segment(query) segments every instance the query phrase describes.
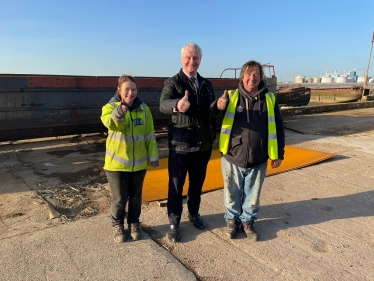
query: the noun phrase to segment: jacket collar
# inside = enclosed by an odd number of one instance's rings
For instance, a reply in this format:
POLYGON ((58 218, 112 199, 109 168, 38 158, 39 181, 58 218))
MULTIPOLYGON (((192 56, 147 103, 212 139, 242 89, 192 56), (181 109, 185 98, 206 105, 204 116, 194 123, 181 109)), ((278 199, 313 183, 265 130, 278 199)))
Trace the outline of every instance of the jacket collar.
MULTIPOLYGON (((181 67, 179 74, 179 75, 183 81, 187 83, 189 80, 189 79, 185 73, 184 73, 182 68, 181 67)), ((199 74, 198 72, 197 74, 197 78, 199 82, 199 85, 201 85, 202 78, 199 74)))
POLYGON ((259 99, 262 97, 266 96, 265 95, 268 91, 266 85, 266 81, 262 80, 261 81, 258 88, 258 92, 255 94, 254 95, 250 95, 245 91, 241 80, 239 83, 239 85, 238 87, 239 93, 245 97, 250 99, 251 100, 256 97, 259 99))
MULTIPOLYGON (((134 100, 132 105, 127 107, 130 109, 128 110, 133 111, 135 109, 140 108, 141 110, 141 107, 140 107, 143 102, 139 97, 136 97, 134 100)), ((121 102, 121 100, 119 96, 117 95, 119 94, 115 94, 110 100, 109 103, 120 102, 121 102)))

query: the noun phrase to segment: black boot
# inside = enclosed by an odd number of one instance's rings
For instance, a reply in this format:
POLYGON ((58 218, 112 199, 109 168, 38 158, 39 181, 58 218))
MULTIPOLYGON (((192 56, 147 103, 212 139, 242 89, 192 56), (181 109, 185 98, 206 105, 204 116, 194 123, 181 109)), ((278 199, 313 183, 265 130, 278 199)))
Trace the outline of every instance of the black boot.
POLYGON ((187 217, 188 219, 188 220, 192 222, 195 227, 199 229, 205 229, 206 226, 204 221, 200 216, 198 213, 195 215, 191 215, 189 212, 187 217))
POLYGON ((179 242, 180 240, 180 235, 179 226, 175 225, 170 225, 170 228, 167 234, 167 236, 170 242, 179 242))

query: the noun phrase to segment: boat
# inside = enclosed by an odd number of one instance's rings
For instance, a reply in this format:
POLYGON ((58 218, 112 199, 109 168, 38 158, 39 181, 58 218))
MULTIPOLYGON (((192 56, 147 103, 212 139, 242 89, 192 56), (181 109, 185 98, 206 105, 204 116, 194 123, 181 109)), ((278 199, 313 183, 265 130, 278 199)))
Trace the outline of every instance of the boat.
MULTIPOLYGON (((102 106, 106 104, 116 92, 118 77, 108 76, 86 76, 52 75, 0 74, 0 142, 49 137, 55 137, 67 135, 84 134, 105 132, 106 128, 102 124, 100 118, 102 106)), ((159 111, 159 102, 161 93, 166 77, 135 77, 139 88, 138 96, 146 103, 151 110, 156 128, 163 128, 167 126, 169 116, 159 111)), ((234 78, 208 78, 212 83, 217 97, 221 96, 225 90, 237 88, 239 80, 234 78)))
MULTIPOLYGON (((67 135, 97 133, 107 131, 100 119, 102 106, 107 103, 114 94, 117 87, 118 77, 110 76, 81 76, 59 75, 11 74, 0 74, 0 142, 26 139, 63 136, 67 135)), ((150 107, 156 128, 166 128, 169 116, 159 111, 159 102, 161 93, 166 77, 135 77, 139 87, 138 96, 150 107)), ((235 72, 235 78, 208 78, 212 83, 216 97, 221 96, 225 90, 237 89, 239 81, 235 72)), ((277 79, 275 75, 274 66, 264 64, 264 69, 271 71, 264 78, 267 82, 269 91, 277 94, 277 79)), ((279 92, 277 98, 282 98, 283 92, 279 92)), ((284 104, 288 104, 286 94, 284 104)))
POLYGON ((350 86, 352 87, 341 87, 337 88, 329 87, 321 87, 311 88, 311 97, 310 101, 318 103, 335 103, 356 102, 362 98, 363 91, 363 87, 355 85, 350 86))
POLYGON ((298 86, 292 86, 288 87, 280 86, 277 90, 277 101, 280 106, 303 106, 307 105, 310 101, 311 95, 311 89, 307 87, 300 85, 298 86))

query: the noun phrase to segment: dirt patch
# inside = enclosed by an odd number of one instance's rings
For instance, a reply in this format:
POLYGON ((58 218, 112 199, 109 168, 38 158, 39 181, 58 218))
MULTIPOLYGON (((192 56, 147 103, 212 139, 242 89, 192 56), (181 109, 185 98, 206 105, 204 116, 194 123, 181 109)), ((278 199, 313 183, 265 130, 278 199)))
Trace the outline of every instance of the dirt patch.
POLYGON ((78 153, 81 155, 91 154, 97 152, 103 152, 105 148, 105 145, 102 143, 98 144, 96 144, 96 145, 89 149, 78 147, 76 149, 72 149, 58 150, 46 152, 48 154, 54 156, 63 157, 73 153, 78 153))
POLYGON ((70 221, 82 218, 90 217, 108 211, 110 204, 110 190, 105 176, 100 175, 98 176, 88 176, 72 183, 61 183, 53 187, 44 189, 38 191, 38 194, 47 202, 62 216, 70 221))
POLYGON ((92 178, 98 177, 100 173, 100 168, 98 167, 96 168, 88 168, 74 172, 56 172, 49 174, 49 177, 59 178, 62 182, 67 183, 74 183, 78 182, 82 179, 84 180, 85 177, 92 178))

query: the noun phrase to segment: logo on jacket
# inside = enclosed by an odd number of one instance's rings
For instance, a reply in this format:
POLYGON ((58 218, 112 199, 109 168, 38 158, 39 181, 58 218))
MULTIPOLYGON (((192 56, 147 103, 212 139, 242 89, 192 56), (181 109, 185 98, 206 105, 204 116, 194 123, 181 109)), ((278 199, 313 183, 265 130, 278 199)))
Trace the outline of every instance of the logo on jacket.
POLYGON ((243 107, 241 106, 239 106, 238 105, 237 110, 239 113, 243 112, 243 107))
POLYGON ((143 122, 141 118, 137 118, 133 120, 134 127, 135 126, 142 125, 143 123, 143 122))

